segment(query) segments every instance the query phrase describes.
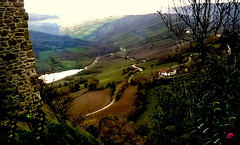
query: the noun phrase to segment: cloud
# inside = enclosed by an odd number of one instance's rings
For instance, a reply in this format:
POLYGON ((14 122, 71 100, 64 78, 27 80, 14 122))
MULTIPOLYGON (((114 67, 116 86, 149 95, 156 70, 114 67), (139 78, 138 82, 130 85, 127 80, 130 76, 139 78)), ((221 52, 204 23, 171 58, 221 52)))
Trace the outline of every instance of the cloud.
POLYGON ((59 17, 55 15, 48 15, 34 14, 29 14, 29 20, 33 22, 34 21, 41 21, 51 19, 59 19, 59 17))

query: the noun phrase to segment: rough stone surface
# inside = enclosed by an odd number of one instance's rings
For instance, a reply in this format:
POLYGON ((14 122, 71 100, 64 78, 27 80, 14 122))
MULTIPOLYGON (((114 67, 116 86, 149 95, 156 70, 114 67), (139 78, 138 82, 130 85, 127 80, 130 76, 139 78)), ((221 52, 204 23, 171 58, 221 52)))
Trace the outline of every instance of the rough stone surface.
POLYGON ((29 38, 29 33, 27 19, 28 21, 28 15, 25 11, 24 6, 24 0, 0 0, 0 85, 1 89, 5 91, 5 93, 0 95, 2 102, 2 107, 5 111, 6 120, 1 119, 1 125, 9 123, 8 125, 11 126, 13 125, 21 127, 21 125, 17 125, 22 122, 23 127, 32 129, 39 128, 39 124, 41 124, 42 116, 39 112, 41 112, 38 105, 41 105, 41 99, 39 89, 38 77, 36 72, 35 61, 32 44, 29 38))

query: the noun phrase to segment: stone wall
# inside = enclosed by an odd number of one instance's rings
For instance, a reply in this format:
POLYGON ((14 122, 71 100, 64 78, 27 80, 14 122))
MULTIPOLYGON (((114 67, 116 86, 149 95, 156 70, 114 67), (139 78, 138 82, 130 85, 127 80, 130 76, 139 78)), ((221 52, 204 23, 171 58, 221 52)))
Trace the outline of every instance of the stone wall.
POLYGON ((25 11, 24 6, 24 0, 0 0, 0 17, 1 15, 0 24, 0 100, 1 112, 0 119, 2 127, 7 127, 11 130, 8 134, 9 138, 10 137, 14 136, 14 129, 27 129, 31 130, 34 129, 41 130, 41 123, 43 120, 43 114, 40 113, 41 107, 41 100, 40 96, 39 89, 38 77, 36 72, 35 61, 32 44, 29 38, 28 22, 28 15, 25 11))

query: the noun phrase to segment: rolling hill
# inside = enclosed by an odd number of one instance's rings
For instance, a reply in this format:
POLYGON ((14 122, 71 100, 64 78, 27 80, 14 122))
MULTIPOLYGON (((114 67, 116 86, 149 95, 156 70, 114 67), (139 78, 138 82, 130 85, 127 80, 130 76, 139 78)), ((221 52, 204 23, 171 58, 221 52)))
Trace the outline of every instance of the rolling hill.
POLYGON ((117 41, 125 38, 125 36, 125 35, 133 37, 135 37, 141 40, 147 37, 152 36, 159 34, 159 33, 155 34, 155 30, 160 28, 160 29, 164 26, 161 22, 159 15, 155 14, 148 14, 146 15, 132 15, 120 17, 113 17, 91 21, 87 21, 83 23, 76 25, 72 26, 64 27, 61 28, 61 33, 66 34, 72 37, 76 38, 80 38, 88 40, 98 40, 96 41, 107 39, 114 37, 113 39, 117 41), (118 35, 124 36, 120 38, 118 35))
POLYGON ((101 19, 82 22, 82 23, 75 25, 61 28, 62 35, 53 35, 45 33, 34 31, 30 31, 31 40, 32 40, 35 53, 38 62, 37 65, 41 68, 46 68, 47 65, 45 61, 49 56, 55 55, 62 59, 64 63, 64 69, 80 68, 89 63, 91 59, 89 56, 93 58, 98 55, 103 55, 118 52, 116 51, 123 50, 115 54, 122 57, 125 56, 130 56, 138 60, 143 59, 149 60, 157 58, 162 54, 172 49, 174 45, 175 45, 171 39, 173 35, 166 29, 164 24, 161 20, 158 14, 148 14, 146 15, 134 15, 114 17, 109 17, 105 19, 101 19))
POLYGON ((47 59, 52 56, 56 56, 60 58, 62 60, 64 68, 63 69, 65 70, 77 68, 82 68, 86 65, 90 64, 92 60, 92 59, 88 57, 88 47, 95 47, 99 45, 99 43, 97 42, 92 42, 84 40, 72 38, 68 36, 64 36, 56 35, 49 34, 35 31, 30 31, 30 38, 33 44, 33 48, 37 62, 37 66, 41 73, 42 72, 46 72, 50 70, 50 67, 46 62, 47 59))
POLYGON ((79 39, 75 39, 68 36, 64 36, 54 35, 46 33, 34 31, 30 31, 30 37, 33 44, 34 50, 38 51, 47 50, 56 50, 63 49, 68 47, 72 47, 89 46, 95 46, 99 43, 95 42, 92 42, 84 40, 79 39))
POLYGON ((114 43, 114 45, 124 49, 126 53, 121 53, 121 55, 129 55, 134 57, 138 59, 152 59, 157 57, 163 53, 170 50, 174 44, 171 39, 173 35, 165 26, 158 14, 148 14, 144 15, 132 15, 120 17, 115 17, 92 21, 85 22, 78 25, 70 26, 61 28, 61 32, 66 35, 68 35, 74 38, 81 38, 87 40, 93 40, 97 41, 110 40, 114 43))

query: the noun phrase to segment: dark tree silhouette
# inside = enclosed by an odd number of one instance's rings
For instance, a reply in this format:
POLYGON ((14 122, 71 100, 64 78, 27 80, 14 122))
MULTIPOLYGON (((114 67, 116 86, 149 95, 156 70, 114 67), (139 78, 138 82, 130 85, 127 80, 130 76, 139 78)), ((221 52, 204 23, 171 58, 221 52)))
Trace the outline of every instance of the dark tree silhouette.
POLYGON ((173 8, 168 7, 168 13, 163 13, 162 11, 158 11, 163 21, 166 25, 169 30, 173 32, 177 39, 180 45, 187 43, 197 43, 198 48, 203 57, 207 52, 206 48, 208 48, 204 46, 204 40, 210 36, 218 36, 222 35, 227 31, 236 32, 235 30, 238 28, 239 20, 240 9, 238 0, 227 1, 221 0, 177 0, 179 1, 173 0, 174 6, 173 8))

